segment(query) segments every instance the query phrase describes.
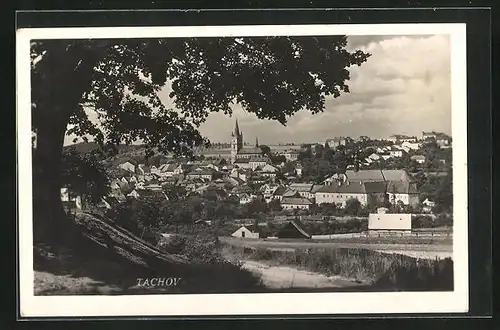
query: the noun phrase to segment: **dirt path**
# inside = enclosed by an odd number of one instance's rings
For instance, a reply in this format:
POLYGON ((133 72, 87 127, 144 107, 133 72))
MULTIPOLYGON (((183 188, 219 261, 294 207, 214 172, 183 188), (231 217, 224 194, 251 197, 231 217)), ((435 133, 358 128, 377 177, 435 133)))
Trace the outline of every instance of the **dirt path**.
POLYGON ((321 274, 284 266, 271 266, 262 262, 254 261, 244 261, 243 264, 244 268, 260 275, 264 285, 268 288, 273 289, 306 288, 334 288, 351 287, 363 284, 352 279, 340 276, 329 276, 321 274))

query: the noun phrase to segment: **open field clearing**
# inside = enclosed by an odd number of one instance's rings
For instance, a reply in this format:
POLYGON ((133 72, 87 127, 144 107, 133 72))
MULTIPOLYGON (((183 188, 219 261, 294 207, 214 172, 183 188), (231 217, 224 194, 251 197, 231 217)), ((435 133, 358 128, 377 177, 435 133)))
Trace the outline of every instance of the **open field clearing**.
POLYGON ((223 250, 226 257, 240 260, 244 268, 253 272, 260 274, 262 282, 266 287, 277 289, 308 288, 317 291, 402 291, 453 290, 453 262, 451 258, 440 259, 434 258, 417 258, 399 253, 387 253, 370 249, 325 247, 311 248, 283 248, 251 247, 243 245, 232 245, 226 243, 223 250))

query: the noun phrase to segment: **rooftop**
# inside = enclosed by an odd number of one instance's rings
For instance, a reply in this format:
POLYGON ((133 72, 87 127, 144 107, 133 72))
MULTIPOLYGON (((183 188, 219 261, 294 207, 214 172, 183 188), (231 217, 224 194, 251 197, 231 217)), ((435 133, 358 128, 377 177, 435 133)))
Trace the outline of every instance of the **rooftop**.
POLYGON ((312 203, 309 199, 305 198, 297 197, 284 197, 281 202, 281 204, 303 205, 311 205, 312 203))
POLYGON ((381 193, 386 193, 386 182, 378 182, 359 182, 339 185, 337 184, 326 185, 317 190, 318 193, 345 193, 358 194, 381 193))

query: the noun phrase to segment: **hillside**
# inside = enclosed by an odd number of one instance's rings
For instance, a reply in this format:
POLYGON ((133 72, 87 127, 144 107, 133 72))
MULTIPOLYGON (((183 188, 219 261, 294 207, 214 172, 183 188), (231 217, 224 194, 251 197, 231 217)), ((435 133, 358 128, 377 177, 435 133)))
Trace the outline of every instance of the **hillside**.
POLYGON ((250 272, 230 263, 217 265, 192 264, 182 256, 166 254, 123 229, 89 214, 78 214, 75 223, 80 234, 73 239, 72 247, 61 248, 40 244, 34 246, 35 295, 102 294, 178 293, 241 292, 254 291, 261 287, 260 280, 250 272), (177 286, 149 287, 138 286, 138 278, 156 278, 181 278, 177 286))

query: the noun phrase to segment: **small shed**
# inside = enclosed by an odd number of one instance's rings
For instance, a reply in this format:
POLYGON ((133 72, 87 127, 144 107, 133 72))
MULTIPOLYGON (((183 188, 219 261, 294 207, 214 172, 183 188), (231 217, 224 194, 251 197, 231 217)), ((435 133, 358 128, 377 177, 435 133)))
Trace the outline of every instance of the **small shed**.
POLYGON ((278 233, 275 235, 279 238, 305 238, 310 239, 311 235, 306 231, 305 227, 301 221, 297 219, 295 219, 286 223, 283 227, 279 229, 278 233))
POLYGON ((260 238, 260 230, 257 228, 253 228, 253 226, 242 226, 230 235, 233 237, 242 238, 260 238))

